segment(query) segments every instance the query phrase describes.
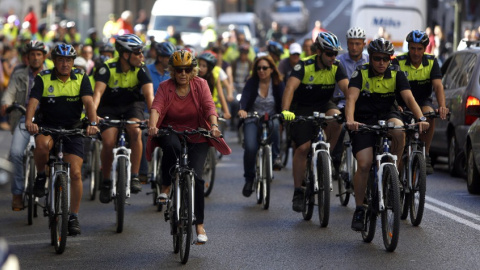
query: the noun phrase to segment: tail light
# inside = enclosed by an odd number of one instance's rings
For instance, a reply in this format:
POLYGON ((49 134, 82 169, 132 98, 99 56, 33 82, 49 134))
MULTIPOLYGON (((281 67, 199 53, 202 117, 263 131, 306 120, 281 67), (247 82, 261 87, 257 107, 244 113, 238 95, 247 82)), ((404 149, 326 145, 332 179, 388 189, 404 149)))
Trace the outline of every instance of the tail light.
MULTIPOLYGON (((472 96, 468 96, 465 107, 466 110, 469 106, 474 105, 480 105, 480 100, 477 98, 472 96)), ((476 116, 472 116, 472 115, 465 114, 465 125, 471 125, 477 118, 476 116)))

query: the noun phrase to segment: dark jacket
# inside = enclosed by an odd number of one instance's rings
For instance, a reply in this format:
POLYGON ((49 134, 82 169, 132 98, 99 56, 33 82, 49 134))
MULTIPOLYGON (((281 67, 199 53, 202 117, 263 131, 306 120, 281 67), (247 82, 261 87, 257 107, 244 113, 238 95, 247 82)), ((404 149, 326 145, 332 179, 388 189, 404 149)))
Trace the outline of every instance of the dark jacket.
MULTIPOLYGON (((251 76, 247 81, 242 92, 242 96, 240 102, 240 109, 248 112, 252 108, 255 101, 258 95, 259 80, 251 76)), ((275 109, 276 113, 281 113, 281 108, 282 98, 285 86, 282 81, 279 85, 272 84, 273 95, 275 102, 275 109)))

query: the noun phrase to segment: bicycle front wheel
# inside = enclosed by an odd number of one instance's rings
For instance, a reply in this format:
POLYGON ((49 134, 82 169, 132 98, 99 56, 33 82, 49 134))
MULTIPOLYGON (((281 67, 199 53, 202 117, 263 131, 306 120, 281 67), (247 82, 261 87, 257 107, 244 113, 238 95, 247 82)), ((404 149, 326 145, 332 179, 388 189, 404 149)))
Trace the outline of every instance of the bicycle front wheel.
POLYGON ((65 249, 68 230, 68 217, 69 213, 68 204, 68 195, 67 176, 64 174, 59 174, 57 177, 54 190, 54 201, 53 199, 54 207, 54 213, 51 214, 51 224, 50 224, 52 240, 54 240, 53 244, 57 254, 63 253, 65 249))
POLYGON ((362 237, 364 242, 370 243, 373 239, 375 235, 377 219, 377 210, 375 207, 379 204, 373 202, 378 202, 378 194, 377 190, 373 189, 374 176, 372 175, 371 171, 368 182, 365 196, 367 203, 366 210, 365 223, 364 230, 360 233, 362 233, 362 237))
POLYGON ((204 196, 207 197, 211 192, 212 191, 215 178, 216 160, 216 150, 214 147, 210 147, 207 153, 206 159, 205 162, 203 174, 203 178, 205 182, 204 189, 204 196))
POLYGON ((410 196, 408 184, 408 172, 409 160, 407 156, 406 155, 403 159, 403 168, 400 173, 399 177, 400 183, 399 182, 400 192, 400 202, 401 216, 401 220, 405 220, 408 216, 408 213, 410 205, 410 196))
POLYGON ((262 169, 264 163, 263 159, 263 155, 260 155, 260 151, 257 151, 256 160, 256 177, 254 181, 254 185, 256 193, 257 204, 261 204, 263 201, 263 187, 262 180, 264 177, 264 172, 263 167, 262 169))
POLYGON ((180 213, 180 222, 179 226, 180 242, 180 256, 182 264, 186 264, 188 260, 192 237, 193 210, 193 204, 192 200, 193 196, 193 190, 192 183, 193 179, 191 174, 185 174, 184 177, 183 183, 181 183, 180 213))
POLYGON ((263 207, 265 210, 269 208, 270 198, 270 187, 272 179, 272 158, 271 149, 268 145, 267 147, 264 147, 263 167, 263 171, 262 186, 263 207))
POLYGON ((116 218, 116 232, 120 234, 123 230, 124 220, 124 209, 126 197, 127 172, 127 161, 125 157, 119 157, 118 159, 117 168, 116 193, 114 201, 115 202, 116 218))
POLYGON ((385 205, 385 209, 381 212, 382 226, 382 233, 384 245, 387 251, 391 252, 395 250, 398 243, 399 236, 400 218, 400 198, 399 189, 398 182, 399 184, 398 175, 396 169, 393 164, 388 164, 384 166, 382 185, 383 195, 383 200, 385 205))
POLYGON ((35 197, 33 193, 33 187, 36 175, 35 164, 35 162, 33 157, 34 156, 29 153, 28 152, 27 157, 25 174, 26 180, 26 187, 25 198, 27 202, 27 213, 28 225, 32 225, 33 223, 34 212, 35 202, 35 197))
POLYGON ((410 218, 412 225, 417 226, 421 223, 423 216, 425 200, 426 186, 426 164, 423 155, 417 152, 413 157, 412 176, 412 187, 410 199, 410 218))
MULTIPOLYGON (((343 148, 341 159, 341 163, 340 163, 338 175, 339 175, 338 180, 338 194, 340 202, 342 206, 347 206, 350 198, 350 194, 353 189, 353 178, 355 171, 355 164, 353 155, 351 151, 351 143, 345 141, 343 148)), ((348 134, 344 135, 348 137, 348 134)))
POLYGON ((312 173, 309 169, 309 165, 307 165, 307 174, 306 176, 309 181, 307 181, 304 196, 304 205, 302 213, 304 220, 309 220, 312 218, 315 200, 315 194, 313 184, 313 180, 312 173))
POLYGON ((330 167, 330 159, 327 152, 320 152, 317 157, 317 163, 316 165, 318 181, 318 193, 317 191, 318 199, 318 209, 320 224, 321 227, 327 227, 329 222, 330 202, 330 180, 331 176, 330 167))

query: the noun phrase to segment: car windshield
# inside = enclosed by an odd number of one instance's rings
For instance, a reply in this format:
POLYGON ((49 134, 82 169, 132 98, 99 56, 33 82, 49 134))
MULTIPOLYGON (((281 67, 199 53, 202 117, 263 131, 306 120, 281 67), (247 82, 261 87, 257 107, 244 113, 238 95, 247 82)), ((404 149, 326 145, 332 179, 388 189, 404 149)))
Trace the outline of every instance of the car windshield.
POLYGON ((201 32, 200 21, 201 17, 176 16, 155 16, 153 30, 161 30, 166 31, 167 27, 171 25, 175 26, 175 31, 180 33, 181 32, 194 32, 199 33, 201 32))
POLYGON ((301 12, 301 8, 298 6, 293 6, 289 5, 291 6, 277 6, 276 8, 276 12, 281 13, 292 13, 301 12))

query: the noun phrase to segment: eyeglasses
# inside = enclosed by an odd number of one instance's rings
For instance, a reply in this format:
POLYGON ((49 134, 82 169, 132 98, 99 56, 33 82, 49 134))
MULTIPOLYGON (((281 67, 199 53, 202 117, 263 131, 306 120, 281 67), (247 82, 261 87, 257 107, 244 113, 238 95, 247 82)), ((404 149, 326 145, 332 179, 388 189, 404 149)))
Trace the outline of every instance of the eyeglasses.
POLYGON ((381 62, 379 61, 383 60, 383 62, 388 62, 390 61, 390 57, 386 56, 387 57, 373 56, 372 55, 372 60, 376 62, 381 62))
POLYGON ((326 56, 331 57, 336 56, 338 55, 338 51, 329 51, 327 52, 328 51, 324 52, 326 56))
POLYGON ((143 51, 139 50, 141 51, 134 51, 132 52, 133 54, 138 56, 139 55, 143 54, 143 51))
POLYGON ((263 70, 264 71, 265 71, 271 67, 268 66, 257 66, 257 71, 263 70))
POLYGON ((186 74, 188 74, 192 72, 193 68, 175 68, 175 72, 181 74, 184 70, 186 74))

